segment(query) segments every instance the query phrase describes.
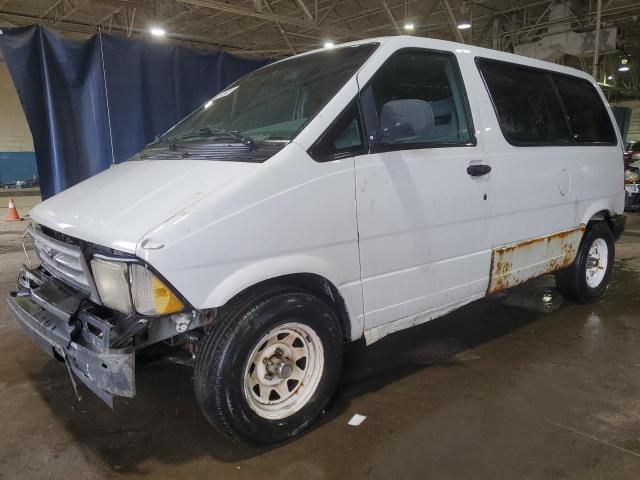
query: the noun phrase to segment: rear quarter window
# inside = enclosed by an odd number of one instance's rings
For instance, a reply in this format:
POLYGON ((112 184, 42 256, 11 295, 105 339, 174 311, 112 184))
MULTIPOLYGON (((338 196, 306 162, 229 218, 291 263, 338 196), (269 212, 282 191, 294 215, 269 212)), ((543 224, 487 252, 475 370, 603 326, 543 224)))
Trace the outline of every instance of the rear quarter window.
POLYGON ((576 143, 595 143, 616 144, 616 135, 607 111, 594 85, 584 79, 564 75, 554 74, 553 78, 566 109, 569 122, 576 143))
POLYGON ((588 80, 502 61, 478 58, 477 64, 493 103, 503 135, 508 142, 517 146, 572 145, 616 144, 616 136, 607 111, 595 87, 588 80))

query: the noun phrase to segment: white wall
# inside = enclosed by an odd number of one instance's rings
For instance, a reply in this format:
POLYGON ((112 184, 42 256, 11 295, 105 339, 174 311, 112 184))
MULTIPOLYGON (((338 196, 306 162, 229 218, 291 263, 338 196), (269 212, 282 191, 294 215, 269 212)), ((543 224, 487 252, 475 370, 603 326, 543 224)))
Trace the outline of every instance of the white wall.
POLYGON ((34 150, 32 137, 21 105, 13 82, 6 63, 0 59, 0 152, 33 152, 34 150))
POLYGON ((17 181, 31 178, 35 175, 37 170, 32 137, 15 87, 6 63, 0 57, 0 184, 11 184, 17 181))

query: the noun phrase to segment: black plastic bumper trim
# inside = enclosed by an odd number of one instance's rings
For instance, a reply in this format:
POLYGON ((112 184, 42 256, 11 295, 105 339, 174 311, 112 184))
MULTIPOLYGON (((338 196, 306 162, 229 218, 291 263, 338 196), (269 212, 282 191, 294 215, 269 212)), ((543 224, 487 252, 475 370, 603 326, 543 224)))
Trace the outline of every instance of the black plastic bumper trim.
POLYGON ((620 238, 626 226, 627 219, 626 215, 613 215, 610 219, 611 229, 612 227, 612 232, 616 241, 620 238))

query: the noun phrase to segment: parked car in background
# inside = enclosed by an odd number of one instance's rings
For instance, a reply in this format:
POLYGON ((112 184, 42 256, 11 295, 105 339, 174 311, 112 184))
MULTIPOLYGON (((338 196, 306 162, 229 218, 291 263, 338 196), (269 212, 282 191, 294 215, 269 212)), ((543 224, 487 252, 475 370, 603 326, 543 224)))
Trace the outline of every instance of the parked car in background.
POLYGON ((632 141, 625 146, 624 160, 625 164, 625 211, 636 211, 640 209, 640 142, 632 141))
POLYGON ((636 211, 640 210, 640 169, 638 166, 634 166, 635 164, 631 158, 631 152, 624 152, 629 155, 625 157, 625 211, 636 211))
POLYGON ((467 45, 410 36, 367 40, 307 53, 270 64, 237 81, 132 158, 41 203, 30 212, 35 223, 27 229, 41 265, 22 268, 8 302, 20 325, 46 352, 66 363, 71 373, 111 406, 114 397, 135 395, 135 354, 162 341, 195 355, 194 391, 205 417, 226 436, 260 445, 283 441, 302 431, 324 410, 339 381, 345 344, 363 338, 369 344, 395 332, 437 318, 470 302, 548 273, 555 273, 559 291, 578 302, 594 302, 603 295, 611 277, 616 240, 624 229, 623 145, 612 114, 594 79, 586 73, 559 65, 467 45))
POLYGON ((625 159, 627 159, 631 162, 636 162, 640 161, 640 142, 634 142, 629 142, 625 147, 625 159))

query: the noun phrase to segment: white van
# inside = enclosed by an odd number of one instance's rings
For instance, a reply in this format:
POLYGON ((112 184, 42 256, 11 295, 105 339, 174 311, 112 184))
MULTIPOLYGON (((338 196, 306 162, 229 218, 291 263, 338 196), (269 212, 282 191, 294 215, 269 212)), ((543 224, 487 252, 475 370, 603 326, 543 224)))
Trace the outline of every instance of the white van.
POLYGON ((324 409, 339 380, 344 344, 364 337, 369 344, 388 334, 439 317, 467 303, 553 271, 560 291, 578 302, 593 302, 603 294, 611 275, 615 242, 625 227, 623 147, 614 119, 599 88, 589 75, 573 69, 505 53, 448 42, 408 36, 361 41, 303 54, 268 65, 239 80, 130 159, 45 201, 30 212, 35 222, 28 230, 41 266, 22 268, 9 302, 22 328, 50 354, 65 362, 71 373, 111 406, 114 396, 133 397, 135 353, 161 341, 189 351, 195 360, 195 393, 207 420, 229 437, 257 444, 280 442, 307 427, 324 409))

